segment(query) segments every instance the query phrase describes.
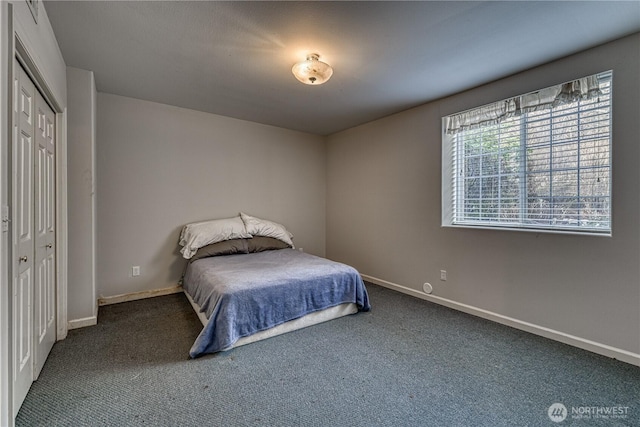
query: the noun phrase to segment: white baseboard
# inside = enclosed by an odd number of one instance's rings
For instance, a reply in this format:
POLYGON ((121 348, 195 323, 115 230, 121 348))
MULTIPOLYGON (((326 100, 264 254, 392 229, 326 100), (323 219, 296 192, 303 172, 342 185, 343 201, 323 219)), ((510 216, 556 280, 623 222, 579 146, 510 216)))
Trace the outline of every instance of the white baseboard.
POLYGON ((589 351, 625 362, 633 365, 640 366, 640 355, 629 351, 620 349, 565 333, 499 314, 444 298, 428 294, 400 285, 367 275, 362 274, 363 279, 372 283, 406 294, 457 310, 518 329, 589 351))
POLYGON ((100 297, 98 300, 98 305, 101 306, 119 303, 160 296, 178 293, 183 291, 181 284, 176 286, 159 289, 143 291, 112 296, 106 297, 100 297))
POLYGON ((67 329, 69 330, 86 327, 91 326, 93 326, 97 324, 97 316, 91 316, 91 317, 69 320, 67 323, 67 329))

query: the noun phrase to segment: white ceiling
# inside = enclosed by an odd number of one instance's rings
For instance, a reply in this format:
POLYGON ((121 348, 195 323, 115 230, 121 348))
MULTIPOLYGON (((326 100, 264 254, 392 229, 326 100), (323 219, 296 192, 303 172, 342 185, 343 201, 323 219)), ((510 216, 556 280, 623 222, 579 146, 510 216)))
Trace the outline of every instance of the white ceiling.
POLYGON ((326 135, 468 89, 640 30, 640 1, 523 1, 321 2, 115 1, 45 1, 46 9, 67 65, 94 71, 98 90, 321 135, 326 135), (334 76, 325 85, 314 87, 299 83, 290 72, 292 65, 314 51, 334 67, 334 76))

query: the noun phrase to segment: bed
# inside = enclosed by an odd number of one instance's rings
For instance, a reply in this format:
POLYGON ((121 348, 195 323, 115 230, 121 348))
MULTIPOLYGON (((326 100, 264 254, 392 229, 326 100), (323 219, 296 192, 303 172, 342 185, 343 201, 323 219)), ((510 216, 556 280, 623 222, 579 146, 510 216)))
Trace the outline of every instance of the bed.
MULTIPOLYGON (((264 221, 241 213, 242 227, 237 222, 235 233, 225 224, 223 237, 203 237, 199 231, 192 234, 185 225, 180 242, 189 259, 182 281, 184 292, 204 325, 189 353, 192 358, 233 348, 270 337, 362 311, 371 310, 365 286, 359 274, 353 267, 296 250, 291 239, 291 234, 280 224, 264 221), (198 240, 198 244, 190 245, 194 239, 198 240), (259 220, 261 227, 254 226, 259 220)), ((219 233, 220 229, 207 224, 209 235, 219 233)), ((195 223, 203 228, 203 223, 195 223)))

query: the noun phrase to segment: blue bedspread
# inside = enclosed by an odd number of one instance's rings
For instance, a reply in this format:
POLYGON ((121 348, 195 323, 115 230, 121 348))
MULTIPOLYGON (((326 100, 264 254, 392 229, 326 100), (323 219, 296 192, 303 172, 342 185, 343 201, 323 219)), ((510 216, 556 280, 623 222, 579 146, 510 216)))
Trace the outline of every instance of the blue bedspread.
POLYGON ((183 282, 184 288, 200 306, 209 320, 190 350, 190 356, 195 358, 204 354, 216 352, 230 348, 238 339, 320 310, 344 303, 356 303, 360 311, 370 311, 368 295, 359 273, 353 267, 291 249, 283 249, 256 253, 221 256, 199 259, 188 266, 183 282))

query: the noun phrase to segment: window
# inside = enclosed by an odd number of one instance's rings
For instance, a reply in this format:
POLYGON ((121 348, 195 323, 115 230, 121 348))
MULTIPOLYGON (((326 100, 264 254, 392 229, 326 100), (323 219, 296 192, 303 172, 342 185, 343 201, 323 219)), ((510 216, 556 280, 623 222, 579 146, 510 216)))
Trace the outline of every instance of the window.
POLYGON ((611 235, 611 95, 612 73, 609 71, 449 116, 443 118, 443 184, 442 217, 444 226, 481 227, 606 234, 611 235))

